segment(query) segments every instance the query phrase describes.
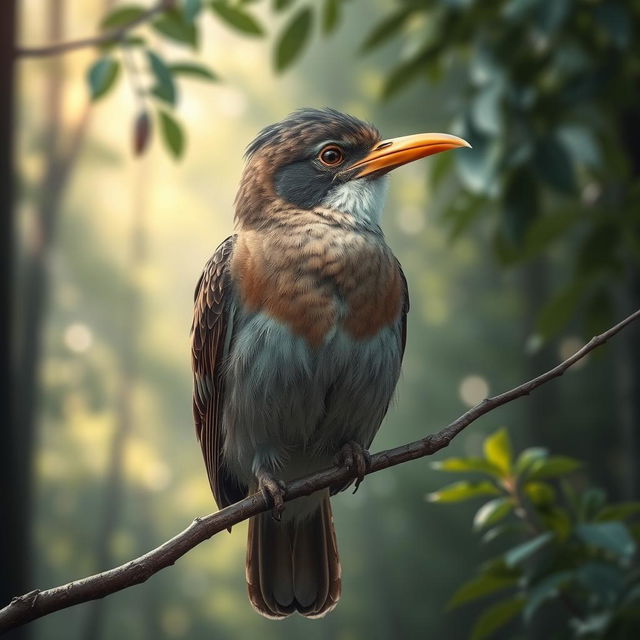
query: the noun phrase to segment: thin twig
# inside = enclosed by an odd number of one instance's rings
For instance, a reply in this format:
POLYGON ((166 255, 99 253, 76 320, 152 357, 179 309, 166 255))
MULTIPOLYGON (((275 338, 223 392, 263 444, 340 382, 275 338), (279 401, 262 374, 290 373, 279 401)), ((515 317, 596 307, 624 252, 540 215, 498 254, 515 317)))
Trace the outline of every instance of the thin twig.
MULTIPOLYGON (((193 548, 218 533, 271 508, 261 493, 256 493, 215 513, 195 520, 183 531, 165 543, 143 555, 115 568, 44 591, 36 590, 15 598, 0 613, 0 632, 10 629, 51 613, 81 603, 100 598, 145 581, 154 574, 171 565, 193 548)), ((593 339, 573 355, 549 371, 502 394, 485 399, 439 432, 414 442, 373 455, 367 474, 433 454, 447 446, 465 428, 480 417, 499 407, 528 394, 540 386, 561 375, 569 368, 631 323, 640 318, 640 309, 619 323, 593 339)), ((323 488, 342 485, 354 475, 346 468, 334 467, 288 483, 286 490, 285 501, 308 495, 323 488)))
POLYGON ((159 0, 154 5, 131 21, 117 28, 105 32, 101 34, 76 40, 52 44, 39 47, 17 47, 14 54, 18 57, 43 57, 63 54, 80 49, 120 41, 133 29, 145 23, 158 14, 172 8, 175 4, 175 0, 159 0))
POLYGON ((123 61, 125 70, 129 78, 131 84, 131 88, 139 107, 139 111, 145 111, 146 91, 140 79, 140 73, 135 60, 133 52, 129 46, 123 46, 123 61))

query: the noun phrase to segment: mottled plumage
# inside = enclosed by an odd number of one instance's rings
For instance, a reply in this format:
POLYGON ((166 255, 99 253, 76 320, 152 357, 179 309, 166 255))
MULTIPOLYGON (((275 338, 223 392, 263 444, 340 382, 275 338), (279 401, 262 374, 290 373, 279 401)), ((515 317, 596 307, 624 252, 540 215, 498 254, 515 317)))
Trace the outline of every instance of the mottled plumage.
MULTIPOLYGON (((379 170, 381 151, 392 143, 381 143, 376 128, 332 110, 304 110, 262 131, 248 149, 246 166, 236 201, 237 233, 219 245, 196 286, 192 347, 194 378, 193 410, 213 495, 221 509, 260 487, 277 497, 271 478, 286 481, 331 465, 345 444, 368 449, 385 415, 398 380, 406 339, 406 323, 409 301, 406 280, 378 225, 384 199, 387 165, 379 170), (377 168, 364 178, 360 175, 370 156, 377 168)), ((247 581, 251 603, 263 616, 280 618, 296 610, 309 617, 321 616, 334 607, 340 596, 340 568, 328 490, 288 503, 279 522, 266 513, 250 521, 247 555, 247 581)))

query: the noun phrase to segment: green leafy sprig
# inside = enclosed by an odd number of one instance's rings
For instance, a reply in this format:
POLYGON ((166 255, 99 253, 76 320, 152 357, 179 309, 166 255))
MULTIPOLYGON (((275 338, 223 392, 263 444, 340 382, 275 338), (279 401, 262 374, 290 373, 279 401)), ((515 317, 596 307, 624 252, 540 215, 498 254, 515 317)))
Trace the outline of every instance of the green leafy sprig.
POLYGON ((471 633, 472 640, 482 640, 519 616, 527 626, 542 607, 552 601, 559 602, 567 611, 566 638, 609 638, 640 621, 640 569, 637 556, 640 527, 633 519, 640 514, 640 502, 608 503, 602 490, 590 488, 577 491, 571 479, 583 466, 573 458, 552 455, 545 449, 537 447, 525 449, 515 458, 507 430, 500 429, 485 439, 482 457, 451 458, 433 463, 434 468, 443 472, 467 474, 481 478, 455 482, 427 495, 430 502, 459 502, 482 497, 488 499, 477 510, 473 520, 473 528, 485 544, 498 540, 509 544, 501 554, 482 565, 476 575, 458 589, 449 602, 450 610, 476 600, 492 598, 478 618, 471 633))

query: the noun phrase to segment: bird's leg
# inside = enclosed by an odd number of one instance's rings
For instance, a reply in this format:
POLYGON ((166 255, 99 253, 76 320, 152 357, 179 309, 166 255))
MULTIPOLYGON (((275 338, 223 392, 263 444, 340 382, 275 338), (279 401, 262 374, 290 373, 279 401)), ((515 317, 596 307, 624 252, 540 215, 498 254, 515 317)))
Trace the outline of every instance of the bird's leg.
POLYGON ((371 464, 371 454, 361 444, 355 441, 350 441, 343 445, 336 457, 336 464, 354 472, 356 480, 355 487, 353 493, 357 491, 366 474, 371 464))
POLYGON ((255 474, 258 481, 258 489, 263 495, 266 502, 272 506, 272 515, 275 520, 280 521, 282 512, 284 508, 284 498, 286 491, 286 486, 284 482, 274 477, 274 475, 263 469, 259 469, 255 474))

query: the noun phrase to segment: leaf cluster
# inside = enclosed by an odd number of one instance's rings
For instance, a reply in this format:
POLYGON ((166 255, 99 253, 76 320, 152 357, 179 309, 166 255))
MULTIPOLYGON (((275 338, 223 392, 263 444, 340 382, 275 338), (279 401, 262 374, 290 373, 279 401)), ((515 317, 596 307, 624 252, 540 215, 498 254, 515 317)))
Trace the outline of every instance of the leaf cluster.
POLYGON ((364 54, 392 45, 409 52, 387 72, 381 98, 388 99, 417 83, 434 83, 455 74, 456 80, 452 102, 455 132, 469 140, 473 150, 435 159, 434 186, 453 175, 463 188, 446 209, 445 218, 455 239, 489 211, 494 212, 492 232, 493 255, 506 267, 529 261, 571 236, 566 279, 537 319, 537 332, 543 339, 555 335, 581 307, 587 320, 585 332, 594 335, 610 320, 613 304, 611 283, 620 279, 629 260, 640 262, 640 190, 636 184, 640 153, 628 133, 640 127, 640 93, 628 90, 640 79, 640 3, 610 0, 402 0, 365 38, 362 47, 364 54))
MULTIPOLYGON (((122 71, 130 75, 139 106, 133 125, 133 149, 136 156, 144 153, 152 139, 155 122, 167 150, 176 159, 184 154, 186 140, 184 128, 175 113, 180 95, 178 81, 185 78, 218 83, 221 77, 209 66, 193 60, 180 60, 169 63, 153 43, 164 40, 197 54, 201 40, 201 23, 204 15, 208 14, 232 30, 246 37, 257 38, 266 36, 266 29, 251 6, 258 3, 253 0, 179 0, 173 6, 162 11, 147 25, 140 23, 134 30, 105 44, 102 48, 101 55, 86 72, 91 99, 95 101, 104 97, 115 87, 122 71), (150 34, 140 35, 139 30, 149 26, 150 34)), ((273 60, 274 67, 278 73, 288 68, 299 58, 312 36, 314 23, 318 20, 325 35, 332 33, 339 23, 343 0, 324 0, 320 3, 297 5, 296 0, 273 0, 270 4, 272 12, 285 15, 284 26, 276 38, 273 60)), ((100 26, 104 32, 118 31, 139 20, 148 12, 148 7, 136 4, 117 5, 102 20, 100 26)))
POLYGON ((481 566, 476 575, 457 590, 448 605, 451 609, 473 601, 491 599, 478 618, 471 634, 472 640, 487 638, 518 616, 524 626, 530 625, 543 609, 552 603, 565 609, 563 638, 631 638, 640 621, 640 565, 638 561, 638 542, 640 538, 640 524, 634 520, 640 513, 640 502, 609 503, 602 491, 591 486, 577 491, 572 481, 583 465, 569 457, 552 455, 544 448, 529 448, 514 456, 507 429, 500 429, 485 439, 483 457, 452 458, 433 463, 434 468, 443 472, 462 473, 480 478, 458 481, 430 494, 427 498, 433 502, 459 502, 483 497, 486 501, 477 509, 472 527, 485 544, 496 540, 507 546, 502 553, 481 566))

